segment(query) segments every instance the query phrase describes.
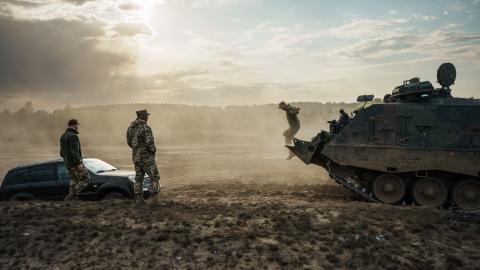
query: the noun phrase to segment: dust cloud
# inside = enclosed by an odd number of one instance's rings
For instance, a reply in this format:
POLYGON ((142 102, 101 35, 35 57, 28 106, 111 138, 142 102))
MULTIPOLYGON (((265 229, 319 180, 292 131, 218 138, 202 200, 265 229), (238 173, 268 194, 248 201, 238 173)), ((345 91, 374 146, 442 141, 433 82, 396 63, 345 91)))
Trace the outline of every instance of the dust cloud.
MULTIPOLYGON (((157 158, 162 174, 162 182, 164 186, 223 180, 258 181, 290 182, 315 183, 326 174, 319 168, 305 166, 297 159, 286 161, 287 151, 284 145, 283 131, 288 127, 284 112, 278 109, 276 104, 241 106, 214 107, 160 104, 134 104, 99 106, 76 108, 69 107, 51 112, 35 110, 33 103, 28 103, 16 112, 3 111, 0 115, 0 123, 3 128, 0 137, 0 173, 2 179, 7 170, 17 164, 46 159, 58 158, 59 139, 69 118, 77 118, 80 123, 80 137, 85 156, 100 158, 123 169, 132 169, 130 150, 126 144, 126 129, 136 116, 135 111, 146 108, 151 114, 148 122, 154 133, 158 150, 157 158)), ((349 110, 353 110, 357 104, 294 103, 302 109, 300 119, 302 126, 297 138, 309 139, 326 126, 326 120, 336 117, 339 109, 345 107, 349 110)))

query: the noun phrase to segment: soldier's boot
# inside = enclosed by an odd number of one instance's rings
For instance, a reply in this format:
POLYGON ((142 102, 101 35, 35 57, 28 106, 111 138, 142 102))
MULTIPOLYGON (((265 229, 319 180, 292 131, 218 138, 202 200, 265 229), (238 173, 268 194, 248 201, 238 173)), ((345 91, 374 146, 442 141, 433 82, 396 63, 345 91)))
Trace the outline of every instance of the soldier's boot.
POLYGON ((293 152, 289 151, 289 154, 287 158, 285 159, 290 160, 294 157, 295 157, 295 154, 293 152))
POLYGON ((76 196, 74 195, 76 194, 70 193, 64 198, 64 201, 73 201, 78 200, 78 197, 76 196))
POLYGON ((138 193, 140 194, 135 194, 134 201, 135 199, 135 205, 141 206, 139 205, 144 205, 146 204, 142 193, 138 193))
POLYGON ((159 192, 153 192, 155 193, 151 193, 149 199, 150 204, 155 205, 159 205, 160 203, 160 199, 159 192))

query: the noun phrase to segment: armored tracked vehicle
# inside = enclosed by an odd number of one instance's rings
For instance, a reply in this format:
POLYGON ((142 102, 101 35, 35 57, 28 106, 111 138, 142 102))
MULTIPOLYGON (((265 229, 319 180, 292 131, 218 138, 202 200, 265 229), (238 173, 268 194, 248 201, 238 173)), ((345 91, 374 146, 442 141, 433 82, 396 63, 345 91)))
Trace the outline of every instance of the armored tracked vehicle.
POLYGON ((437 79, 442 88, 434 88, 430 82, 414 78, 406 81, 384 97, 383 102, 365 106, 367 102, 373 100, 373 95, 363 95, 358 97, 357 102, 364 102, 363 106, 348 114, 341 110, 339 119, 330 121, 330 131, 322 131, 309 142, 295 139, 293 146, 286 146, 306 164, 315 164, 325 168, 333 180, 370 201, 392 204, 417 205, 441 208, 446 207, 457 207, 463 209, 480 209, 480 99, 452 97, 450 87, 456 79, 456 68, 450 63, 444 63, 437 70, 437 79))

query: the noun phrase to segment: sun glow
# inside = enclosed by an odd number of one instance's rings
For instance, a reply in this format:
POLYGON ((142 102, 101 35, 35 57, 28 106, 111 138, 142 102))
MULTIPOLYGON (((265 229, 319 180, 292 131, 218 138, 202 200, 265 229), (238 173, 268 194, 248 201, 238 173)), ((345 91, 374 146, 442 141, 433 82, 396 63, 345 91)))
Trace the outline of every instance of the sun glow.
POLYGON ((138 1, 133 2, 138 5, 138 9, 134 12, 134 16, 136 21, 147 24, 151 23, 154 6, 157 4, 162 4, 163 2, 164 1, 152 0, 136 0, 138 1))

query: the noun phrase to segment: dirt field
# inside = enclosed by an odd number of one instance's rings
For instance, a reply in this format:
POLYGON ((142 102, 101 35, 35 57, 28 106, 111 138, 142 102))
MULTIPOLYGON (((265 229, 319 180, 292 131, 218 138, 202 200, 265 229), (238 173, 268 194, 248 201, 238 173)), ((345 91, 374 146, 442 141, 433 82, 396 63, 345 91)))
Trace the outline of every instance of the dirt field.
MULTIPOLYGON (((299 159, 285 160, 288 154, 286 149, 281 145, 257 145, 253 144, 204 144, 173 146, 159 146, 157 152, 157 161, 161 174, 162 185, 167 189, 190 184, 210 183, 220 181, 239 181, 245 183, 271 182, 278 183, 303 184, 317 184, 326 182, 328 178, 327 173, 317 166, 305 166, 299 159)), ((11 168, 18 164, 41 160, 59 158, 59 148, 55 145, 28 145, 0 144, 0 177, 3 181, 4 174, 11 168)), ((134 170, 131 158, 131 149, 126 146, 86 146, 82 148, 84 157, 93 157, 102 159, 122 169, 134 170)))
MULTIPOLYGON (((198 145, 178 147, 160 147, 158 156, 162 177, 162 204, 134 207, 130 201, 118 200, 73 203, 49 202, 0 203, 0 267, 4 269, 225 269, 480 269, 479 243, 480 217, 418 207, 400 207, 367 203, 361 201, 329 180, 325 172, 320 167, 304 166, 299 160, 285 161, 286 151, 274 146, 255 147, 246 145, 198 145)), ((56 157, 57 149, 53 146, 1 146, 0 168, 4 172, 16 163, 56 157)), ((128 147, 92 147, 85 149, 86 155, 103 159, 125 169, 131 168, 128 147)))

